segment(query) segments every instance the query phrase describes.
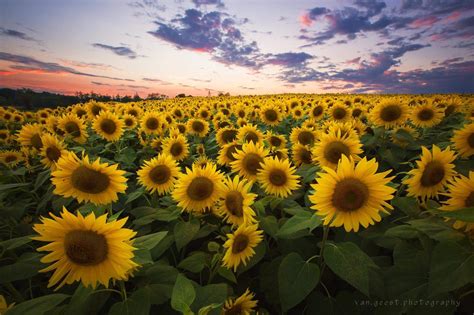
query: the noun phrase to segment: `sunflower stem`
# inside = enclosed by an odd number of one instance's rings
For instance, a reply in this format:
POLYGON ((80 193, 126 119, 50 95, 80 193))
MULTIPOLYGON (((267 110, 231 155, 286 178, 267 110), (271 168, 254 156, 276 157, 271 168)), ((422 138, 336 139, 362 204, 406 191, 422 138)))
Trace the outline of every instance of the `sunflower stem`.
POLYGON ((325 245, 326 242, 328 237, 329 231, 329 225, 325 225, 323 228, 323 238, 322 240, 321 247, 319 255, 319 264, 321 271, 321 276, 319 277, 322 277, 325 265, 324 263, 323 256, 325 245))
POLYGON ((127 299, 127 294, 125 286, 125 283, 122 281, 119 282, 120 287, 123 300, 124 301, 128 300, 127 299))
POLYGON ((14 297, 16 302, 19 303, 24 301, 24 299, 20 292, 9 282, 4 284, 9 291, 11 292, 14 297))

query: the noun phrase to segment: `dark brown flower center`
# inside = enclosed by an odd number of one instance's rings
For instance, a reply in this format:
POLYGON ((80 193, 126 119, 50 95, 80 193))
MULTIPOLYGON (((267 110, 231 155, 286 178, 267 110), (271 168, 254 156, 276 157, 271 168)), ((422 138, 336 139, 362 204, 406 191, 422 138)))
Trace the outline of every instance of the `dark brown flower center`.
POLYGON ((40 149, 42 148, 43 144, 41 138, 39 134, 36 134, 31 137, 30 142, 33 147, 39 150, 40 149))
POLYGON ((383 108, 380 113, 380 117, 383 121, 387 122, 391 122, 395 121, 401 117, 402 111, 399 105, 388 105, 383 108))
POLYGON ((134 125, 134 120, 130 118, 126 118, 124 122, 125 122, 125 125, 129 127, 134 125))
POLYGON ((312 160, 312 156, 310 151, 305 148, 301 148, 299 152, 299 157, 302 163, 305 164, 311 164, 312 160))
POLYGON ((337 120, 343 119, 346 115, 346 110, 344 108, 338 107, 339 108, 334 109, 333 113, 333 117, 337 120))
POLYGON ((209 113, 207 111, 204 111, 200 112, 200 117, 204 119, 208 118, 209 117, 209 113))
POLYGON ((168 182, 171 176, 171 171, 169 167, 165 165, 158 165, 153 168, 149 173, 149 178, 156 184, 163 184, 168 182))
POLYGON ((112 134, 116 131, 117 127, 115 121, 111 119, 105 119, 100 123, 100 127, 102 131, 108 134, 112 134))
POLYGON ((242 162, 243 166, 247 172, 253 175, 256 175, 259 169, 260 170, 261 169, 261 165, 259 165, 263 162, 263 158, 259 155, 255 153, 247 153, 244 158, 242 162))
POLYGON ((232 247, 232 253, 235 254, 241 253, 243 251, 247 248, 249 243, 249 239, 248 236, 241 234, 237 234, 239 235, 235 236, 232 247))
POLYGON ((67 233, 64 240, 64 247, 67 257, 73 262, 79 265, 88 266, 96 265, 106 260, 108 253, 108 246, 106 238, 104 236, 93 231, 85 230, 74 230, 67 233))
POLYGON ((101 112, 102 108, 99 106, 95 105, 93 107, 92 105, 91 111, 95 117, 97 115, 101 112))
POLYGON ((82 109, 78 109, 76 112, 76 116, 78 116, 80 118, 86 115, 87 113, 86 111, 82 109))
POLYGON ((420 181, 422 186, 427 187, 433 186, 438 184, 439 183, 444 179, 445 175, 445 171, 444 167, 442 163, 438 161, 431 161, 426 165, 421 178, 420 181))
POLYGON ((434 113, 432 109, 421 109, 423 110, 419 111, 417 116, 419 120, 424 121, 428 121, 432 119, 434 115, 434 113))
POLYGON ((235 154, 238 148, 239 150, 241 146, 237 144, 233 144, 228 147, 226 152, 226 156, 230 161, 234 161, 237 159, 234 156, 234 152, 235 154))
POLYGON ((286 184, 287 182, 287 176, 285 172, 283 170, 279 169, 274 169, 270 171, 269 176, 269 180, 272 185, 277 186, 282 186, 286 184))
POLYGON ((241 315, 243 314, 242 309, 242 305, 240 303, 232 305, 229 309, 224 310, 224 315, 241 315))
POLYGON ((362 110, 358 108, 355 108, 352 112, 352 116, 354 117, 358 117, 362 114, 362 110))
POLYGON ((194 132, 199 133, 203 132, 205 127, 204 128, 204 124, 200 121, 196 121, 196 120, 192 122, 192 128, 194 132))
POLYGON ((79 137, 80 135, 80 128, 77 124, 77 123, 70 121, 65 124, 65 129, 67 133, 74 137, 79 137))
POLYGON ((278 147, 282 144, 282 140, 278 137, 274 136, 271 136, 269 141, 272 146, 278 147))
POLYGON ((323 112, 323 107, 319 105, 320 106, 315 107, 313 110, 313 116, 316 117, 320 116, 323 112))
POLYGON ((474 205, 474 191, 472 191, 465 200, 465 207, 473 207, 474 205))
POLYGON ((146 123, 146 127, 151 130, 155 130, 159 127, 159 123, 158 119, 154 117, 151 117, 147 119, 146 123))
POLYGON ((7 138, 7 134, 2 132, 1 134, 0 132, 0 139, 6 139, 7 138))
POLYGON ((446 107, 445 111, 445 115, 448 116, 450 115, 455 111, 456 107, 457 106, 451 105, 450 105, 446 107))
POLYGON ((239 191, 231 191, 227 193, 225 200, 225 204, 229 212, 233 215, 238 217, 242 217, 243 213, 243 201, 244 199, 242 195, 239 191))
POLYGON ((469 147, 474 148, 474 133, 471 133, 468 137, 467 144, 468 142, 469 147))
POLYGON ((6 163, 10 163, 18 160, 18 157, 15 155, 7 155, 4 159, 6 163))
POLYGON ((347 156, 351 155, 350 154, 350 151, 348 147, 342 142, 338 141, 334 141, 328 144, 327 144, 325 148, 324 149, 324 158, 334 164, 337 164, 343 154, 347 156))
POLYGON ((248 142, 253 141, 251 142, 257 143, 259 139, 258 135, 254 132, 253 131, 249 131, 249 133, 248 131, 245 137, 245 141, 248 142))
POLYGON ((210 197, 212 194, 214 190, 214 183, 208 178, 203 176, 199 176, 199 177, 194 178, 189 185, 187 189, 187 195, 190 199, 198 201, 202 201, 210 197))
POLYGON ((314 143, 315 139, 314 134, 309 131, 303 131, 299 133, 297 138, 300 143, 304 145, 311 145, 314 143))
POLYGON ((109 187, 110 181, 109 177, 107 175, 95 170, 89 168, 83 165, 82 165, 73 171, 71 178, 71 182, 74 187, 75 188, 83 192, 93 194, 98 194, 104 191, 109 187))
POLYGON ((183 134, 186 132, 186 127, 183 125, 182 124, 178 124, 177 127, 180 133, 183 134))
POLYGON ((365 204, 369 197, 369 191, 367 186, 362 182, 358 179, 352 178, 346 178, 336 184, 332 198, 332 204, 340 211, 349 212, 354 211, 361 208, 365 204))
POLYGON ((181 143, 175 142, 177 143, 173 143, 170 148, 170 153, 174 156, 180 156, 182 153, 184 149, 181 143))
POLYGON ((276 111, 272 109, 271 109, 264 111, 264 115, 267 121, 273 122, 277 121, 278 117, 278 115, 276 111))
POLYGON ((136 117, 138 116, 138 112, 134 109, 130 109, 128 112, 128 114, 129 114, 136 117))
POLYGON ((237 134, 237 130, 233 129, 227 129, 222 132, 222 139, 225 143, 229 143, 234 141, 236 138, 237 134))
POLYGON ((52 161, 56 162, 61 156, 61 152, 57 147, 53 146, 46 148, 46 155, 49 160, 52 161))

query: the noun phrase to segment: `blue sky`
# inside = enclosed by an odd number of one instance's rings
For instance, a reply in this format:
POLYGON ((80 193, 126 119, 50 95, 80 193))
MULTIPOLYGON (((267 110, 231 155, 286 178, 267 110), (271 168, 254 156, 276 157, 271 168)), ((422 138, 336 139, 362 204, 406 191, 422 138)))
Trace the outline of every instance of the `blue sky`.
POLYGON ((393 1, 373 0, 327 1, 172 0, 166 1, 141 0, 133 1, 109 0, 92 1, 26 0, 0 0, 0 86, 18 88, 23 87, 71 94, 77 91, 93 91, 110 94, 162 93, 172 96, 181 92, 194 95, 216 94, 220 91, 236 94, 260 94, 290 92, 320 93, 333 92, 358 93, 474 93, 474 0, 415 0, 393 1))

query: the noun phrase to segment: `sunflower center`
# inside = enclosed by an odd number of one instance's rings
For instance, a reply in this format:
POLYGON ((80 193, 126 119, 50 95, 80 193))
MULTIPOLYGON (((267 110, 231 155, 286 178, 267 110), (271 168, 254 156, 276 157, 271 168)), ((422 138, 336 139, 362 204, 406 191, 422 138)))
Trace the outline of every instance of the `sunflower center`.
POLYGON ((13 155, 7 155, 4 160, 5 160, 6 163, 10 163, 15 161, 17 160, 17 156, 13 155))
POLYGON ((314 143, 314 134, 308 131, 303 131, 298 134, 298 140, 301 144, 305 145, 309 145, 314 143))
POLYGON ((247 153, 243 160, 243 165, 247 172, 251 173, 252 175, 256 175, 258 171, 261 167, 260 163, 264 162, 263 161, 263 159, 260 155, 253 153, 249 153, 248 155, 247 153))
POLYGON ((57 147, 53 146, 52 147, 48 147, 46 150, 46 155, 49 160, 52 161, 56 162, 61 156, 61 152, 57 147))
POLYGON ((98 115, 102 109, 100 106, 95 105, 91 108, 91 112, 95 115, 98 115))
POLYGON ((192 128, 195 132, 200 133, 204 131, 204 124, 202 122, 198 121, 193 121, 192 126, 192 128))
POLYGON ((333 112, 333 117, 336 119, 341 119, 345 117, 346 115, 346 110, 343 108, 336 108, 333 112))
POLYGON ((235 254, 236 254, 240 253, 246 249, 249 243, 249 239, 248 236, 242 234, 238 234, 234 239, 234 241, 232 247, 232 253, 235 254))
POLYGON ((5 133, 0 133, 0 139, 6 139, 7 138, 7 134, 5 133))
POLYGON ((167 183, 171 176, 171 171, 169 167, 165 165, 159 165, 155 167, 149 172, 149 178, 156 184, 162 184, 167 183))
POLYGON ((4 117, 7 121, 8 120, 11 118, 11 114, 7 113, 5 115, 4 113, 4 117))
POLYGON ((323 113, 323 109, 322 106, 318 106, 314 108, 313 111, 313 116, 317 117, 321 115, 323 113))
POLYGON ((367 186, 362 182, 358 179, 352 178, 346 178, 336 184, 332 198, 332 204, 339 210, 345 212, 349 212, 354 211, 360 208, 365 204, 369 197, 369 191, 367 186))
POLYGON ((342 142, 338 141, 335 141, 330 143, 325 147, 324 152, 324 158, 334 164, 337 164, 343 153, 346 157, 350 155, 350 151, 348 147, 342 142))
POLYGON ((180 133, 183 134, 186 132, 186 127, 184 125, 180 124, 178 125, 177 126, 177 127, 180 133))
POLYGON ((282 186, 286 184, 287 182, 287 176, 285 172, 283 170, 279 169, 275 169, 271 171, 269 175, 269 181, 275 186, 282 186))
POLYGON ((197 201, 202 201, 210 197, 212 194, 214 190, 214 183, 208 178, 203 176, 199 176, 199 177, 194 178, 189 185, 187 189, 187 196, 191 199, 197 201))
POLYGON ((352 116, 354 117, 358 117, 362 114, 362 110, 358 108, 354 109, 352 112, 352 116))
POLYGON ((224 311, 224 314, 227 315, 239 315, 243 314, 242 309, 242 305, 240 304, 234 304, 232 307, 224 311))
POLYGON ((66 132, 72 136, 75 137, 79 137, 80 135, 80 129, 78 125, 74 122, 67 122, 65 125, 66 132))
POLYGON ((233 145, 229 146, 226 152, 226 157, 231 161, 235 161, 236 159, 233 154, 236 153, 237 149, 240 146, 236 144, 233 145))
POLYGON ((450 105, 446 107, 445 111, 445 115, 448 116, 454 112, 456 108, 454 105, 450 105))
POLYGON ((205 118, 204 119, 208 118, 209 114, 207 111, 202 111, 200 114, 201 118, 205 118))
POLYGON ((434 115, 434 114, 433 110, 429 109, 424 109, 419 112, 418 113, 418 119, 422 121, 428 121, 432 119, 434 115))
POLYGON ((302 163, 307 164, 311 164, 312 160, 311 152, 308 150, 304 148, 300 151, 299 155, 302 162, 302 163))
POLYGON ((40 149, 42 148, 43 144, 41 138, 39 134, 36 134, 31 137, 30 142, 33 147, 39 150, 40 149))
POLYGON ((95 233, 97 232, 86 230, 74 230, 67 233, 64 240, 64 246, 67 257, 73 262, 80 265, 89 266, 96 265, 102 262, 107 258, 108 250, 108 246, 106 238, 102 235, 95 233))
POLYGON ((425 170, 424 170, 420 181, 422 186, 426 187, 433 186, 434 186, 441 182, 445 176, 445 171, 444 167, 442 163, 437 161, 431 161, 425 166, 425 170))
POLYGON ((222 134, 222 139, 223 139, 225 143, 227 143, 231 142, 235 140, 237 135, 237 130, 233 129, 227 129, 229 130, 224 130, 222 134))
POLYGON ((157 118, 151 117, 152 118, 148 118, 146 122, 146 127, 151 130, 154 130, 158 128, 159 124, 159 122, 157 118))
POLYGON ((265 118, 269 121, 272 122, 276 121, 278 119, 278 115, 276 111, 272 109, 268 109, 270 110, 266 110, 264 113, 265 118))
POLYGON ((77 189, 83 192, 93 194, 98 194, 104 191, 109 187, 110 181, 109 177, 105 174, 82 165, 73 171, 71 178, 72 185, 77 189))
POLYGON ((253 141, 251 142, 257 143, 259 139, 258 135, 254 132, 251 131, 247 133, 245 137, 245 141, 248 142, 253 141))
POLYGON ((397 105, 388 105, 381 110, 380 117, 383 121, 388 122, 397 121, 395 120, 399 119, 402 113, 402 112, 401 108, 397 105))
POLYGON ((472 191, 465 200, 465 207, 473 207, 474 205, 474 191, 472 191))
POLYGON ((79 118, 87 114, 88 113, 84 110, 80 109, 76 111, 76 114, 79 118))
POLYGON ((472 148, 474 148, 474 133, 471 133, 468 137, 468 141, 467 139, 468 145, 472 148))
POLYGON ((179 143, 173 143, 170 149, 170 153, 174 156, 179 156, 183 151, 183 146, 179 143))
POLYGON ((279 147, 282 143, 281 139, 279 137, 273 136, 270 139, 270 143, 272 146, 279 147))
POLYGON ((112 134, 116 131, 117 127, 115 123, 112 119, 105 119, 101 122, 100 126, 101 130, 108 134, 112 134))
POLYGON ((231 191, 227 193, 225 201, 225 204, 227 208, 231 213, 233 215, 238 217, 242 217, 243 213, 243 201, 244 199, 242 195, 239 191, 231 191))
POLYGON ((128 111, 128 115, 129 114, 136 117, 137 115, 138 117, 138 112, 134 109, 132 109, 128 111))
POLYGON ((130 125, 131 127, 134 123, 133 119, 129 118, 126 118, 125 121, 126 126, 130 127, 130 125))

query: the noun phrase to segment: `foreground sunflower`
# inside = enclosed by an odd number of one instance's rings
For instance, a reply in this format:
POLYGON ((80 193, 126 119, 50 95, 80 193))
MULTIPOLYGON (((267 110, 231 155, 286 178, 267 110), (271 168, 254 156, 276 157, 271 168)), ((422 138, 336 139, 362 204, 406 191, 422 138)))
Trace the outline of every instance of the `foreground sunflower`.
POLYGON ((127 187, 126 183, 127 179, 124 177, 125 171, 118 170, 118 164, 109 165, 106 163, 102 163, 97 159, 91 163, 87 154, 80 160, 73 151, 61 157, 56 164, 57 170, 52 173, 52 182, 55 186, 54 193, 66 197, 74 197, 80 202, 91 202, 95 204, 107 204, 118 200, 117 193, 124 193, 127 187))
POLYGON ((42 130, 42 129, 41 125, 37 124, 27 124, 22 127, 18 134, 17 139, 18 141, 22 146, 34 148, 34 149, 40 151, 43 145, 43 144, 41 140, 42 130))
POLYGON ((461 157, 468 158, 474 155, 474 123, 472 123, 467 125, 463 128, 459 130, 454 131, 454 135, 451 140, 451 141, 461 157))
POLYGON ((231 234, 227 234, 228 239, 223 245, 226 250, 223 259, 223 265, 228 268, 236 271, 238 266, 242 263, 246 267, 247 262, 255 253, 254 248, 263 240, 263 231, 259 230, 257 223, 252 225, 242 225, 235 231, 231 234))
POLYGON ((153 134, 160 134, 162 131, 162 127, 163 121, 162 121, 160 113, 156 112, 148 112, 142 117, 140 125, 141 129, 148 135, 153 134))
POLYGON ((108 141, 113 142, 118 141, 122 135, 124 130, 123 129, 124 124, 122 120, 118 118, 115 114, 107 111, 103 111, 98 115, 96 116, 92 126, 96 133, 101 137, 108 141))
POLYGON ((294 166, 291 165, 288 159, 280 159, 276 157, 269 157, 264 159, 261 170, 257 173, 257 179, 261 186, 267 194, 275 195, 281 198, 286 198, 291 194, 293 190, 297 189, 301 186, 298 182, 299 176, 295 174, 296 170, 294 166))
POLYGON ((317 183, 311 185, 315 192, 308 197, 313 205, 311 208, 317 211, 318 214, 324 217, 324 225, 339 227, 343 225, 347 232, 359 230, 359 224, 365 228, 381 220, 380 212, 388 213, 386 209, 392 209, 392 206, 386 202, 392 199, 395 189, 387 185, 393 177, 386 177, 390 171, 377 173, 378 165, 375 159, 367 160, 365 157, 356 164, 353 159, 342 156, 336 171, 328 167, 323 167, 324 173, 318 173, 317 183))
MULTIPOLYGON (((447 185, 448 191, 446 194, 449 198, 442 207, 439 208, 442 210, 449 211, 458 210, 464 208, 474 207, 474 172, 470 170, 469 174, 469 178, 461 175, 459 178, 455 178, 451 183, 447 185)), ((463 229, 467 232, 474 230, 474 223, 470 222, 465 222, 460 220, 456 220, 453 225, 454 228, 459 229, 463 229)))
POLYGON ((292 146, 292 157, 293 161, 296 166, 299 166, 303 164, 311 164, 312 162, 312 153, 310 147, 297 143, 292 146))
POLYGON ((180 173, 179 167, 174 159, 168 155, 161 154, 156 157, 148 161, 145 161, 144 164, 137 173, 138 177, 138 182, 150 192, 157 192, 159 196, 170 192, 173 188, 176 181, 180 173))
POLYGON ((71 284, 76 281, 81 281, 85 287, 90 286, 94 288, 100 283, 107 287, 110 280, 126 280, 132 270, 139 266, 132 260, 134 256, 133 252, 132 239, 136 234, 132 229, 123 228, 127 218, 116 221, 106 222, 107 214, 96 218, 93 212, 84 218, 81 213, 74 215, 64 208, 59 218, 50 212, 51 219, 41 217, 41 224, 35 224, 33 228, 39 235, 32 238, 35 240, 50 243, 39 248, 38 251, 46 251, 51 252, 41 259, 42 264, 53 263, 39 272, 47 272, 55 270, 48 283, 48 288, 57 285, 56 290, 67 284, 71 284))
POLYGON ((375 125, 379 126, 383 126, 387 128, 395 126, 406 121, 409 115, 409 109, 408 105, 402 102, 395 100, 387 100, 378 104, 371 110, 370 114, 370 119, 375 125))
POLYGON ((250 315, 254 310, 257 305, 258 300, 253 300, 255 295, 248 290, 250 289, 246 289, 246 291, 239 297, 235 299, 229 298, 226 301, 222 310, 221 315, 250 315))
POLYGON ((75 115, 71 113, 63 116, 58 120, 58 125, 60 129, 64 131, 67 136, 72 138, 74 141, 83 144, 87 139, 87 134, 86 127, 83 120, 82 120, 75 115))
POLYGON ((435 197, 436 199, 439 193, 443 191, 444 187, 448 181, 452 179, 455 174, 454 166, 453 162, 455 158, 455 153, 450 150, 448 146, 443 152, 437 145, 433 145, 431 153, 426 147, 423 146, 421 160, 417 161, 417 167, 407 173, 412 176, 404 180, 403 183, 408 186, 407 190, 409 196, 421 197, 423 199, 435 197))
POLYGON ((334 169, 336 168, 342 156, 352 157, 353 159, 358 160, 361 153, 362 155, 362 144, 357 136, 343 136, 340 130, 322 135, 319 142, 315 144, 312 152, 313 158, 313 162, 323 166, 330 167, 334 169))
POLYGON ((301 143, 299 144, 311 146, 316 142, 318 136, 317 132, 309 128, 299 127, 295 127, 297 128, 293 128, 290 137, 290 141, 294 144, 301 143))
POLYGON ((425 104, 419 105, 414 107, 410 116, 415 126, 425 128, 434 126, 438 124, 442 121, 444 114, 443 109, 438 108, 431 102, 425 104))
POLYGON ((186 139, 183 135, 179 135, 175 137, 169 137, 164 140, 162 144, 162 152, 165 154, 172 156, 175 160, 180 161, 181 161, 187 157, 189 153, 189 149, 187 140, 186 139))
POLYGON ((235 153, 243 147, 239 144, 235 142, 231 142, 233 143, 226 144, 220 149, 217 161, 218 164, 223 165, 230 166, 230 163, 236 160, 235 156, 234 158, 234 153, 235 153))
POLYGON ((251 207, 257 195, 250 192, 253 185, 244 179, 241 180, 237 175, 232 179, 229 178, 225 179, 225 186, 218 208, 220 215, 224 217, 227 222, 235 226, 239 226, 243 224, 250 224, 255 222, 255 213, 251 207))
POLYGON ((264 158, 268 155, 269 151, 260 144, 256 144, 252 142, 249 142, 244 144, 240 150, 236 150, 236 153, 233 154, 235 160, 230 163, 233 172, 238 172, 240 176, 245 178, 251 181, 255 181, 257 178, 257 173, 261 168, 261 163, 263 163, 264 158))
POLYGON ((61 156, 67 154, 67 150, 66 150, 63 142, 59 140, 54 136, 50 134, 45 134, 41 137, 43 145, 41 149, 40 154, 42 158, 41 163, 52 170, 52 171, 56 170, 56 164, 61 156))
POLYGON ((188 121, 187 125, 187 129, 189 133, 193 135, 197 135, 199 137, 204 137, 208 134, 209 130, 209 123, 206 121, 202 119, 197 118, 193 118, 188 121))
POLYGON ((209 164, 203 168, 193 165, 192 169, 187 168, 185 174, 181 174, 176 185, 172 195, 173 198, 183 210, 191 212, 205 212, 210 209, 221 196, 224 189, 224 176, 217 170, 215 164, 209 164))

